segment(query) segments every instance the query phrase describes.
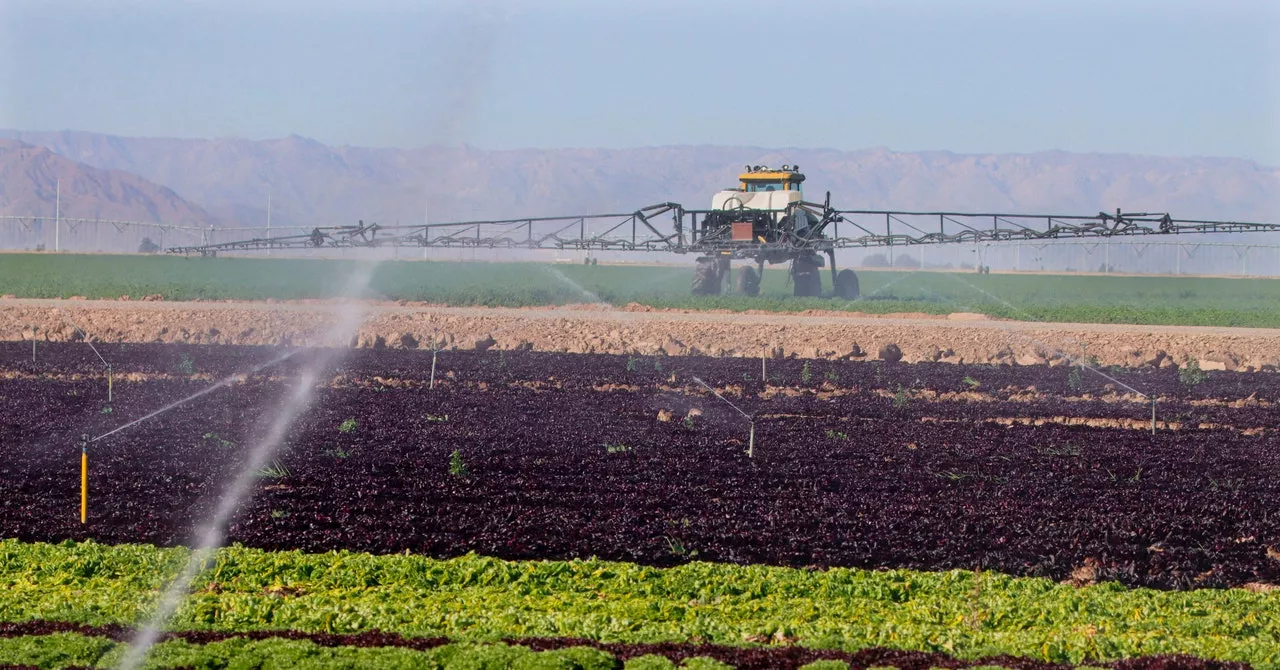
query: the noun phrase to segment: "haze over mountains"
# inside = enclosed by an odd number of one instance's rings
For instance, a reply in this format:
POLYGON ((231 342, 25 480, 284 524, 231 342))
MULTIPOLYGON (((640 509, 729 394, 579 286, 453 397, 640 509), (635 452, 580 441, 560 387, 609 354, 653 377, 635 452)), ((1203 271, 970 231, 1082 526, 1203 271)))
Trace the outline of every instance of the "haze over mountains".
POLYGON ((0 139, 0 210, 7 214, 24 215, 39 215, 53 211, 59 198, 67 205, 75 205, 63 214, 68 217, 156 221, 189 221, 195 223, 213 223, 213 218, 201 208, 186 201, 169 188, 151 182, 135 174, 119 170, 91 167, 60 155, 43 146, 35 146, 14 140, 0 139))
POLYGON ((131 138, 88 132, 0 131, 0 136, 50 150, 42 151, 8 141, 0 145, 0 214, 53 214, 51 175, 63 178, 62 215, 242 226, 265 225, 268 196, 273 226, 346 225, 360 219, 386 224, 471 219, 631 211, 656 202, 675 201, 692 208, 707 207, 713 191, 734 184, 742 165, 798 163, 807 175, 807 197, 819 201, 829 189, 835 206, 846 208, 1089 214, 1100 210, 1167 211, 1181 218, 1280 220, 1280 169, 1233 158, 1189 158, 1063 153, 963 155, 943 151, 896 152, 881 148, 852 151, 712 146, 679 146, 630 149, 542 149, 490 151, 465 146, 404 149, 329 146, 297 135, 274 140, 131 138))

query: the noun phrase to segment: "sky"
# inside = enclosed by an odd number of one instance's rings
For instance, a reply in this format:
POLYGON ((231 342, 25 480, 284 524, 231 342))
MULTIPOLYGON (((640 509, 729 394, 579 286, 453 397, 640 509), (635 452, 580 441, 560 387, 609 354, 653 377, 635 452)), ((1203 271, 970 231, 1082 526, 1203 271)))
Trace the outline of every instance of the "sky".
POLYGON ((464 143, 488 149, 587 147, 616 148, 681 144, 1016 153, 1049 150, 1182 156, 1229 156, 1280 166, 1280 3, 1273 0, 876 1, 637 0, 314 1, 211 2, 0 0, 0 129, 92 131, 131 136, 274 138, 296 133, 329 144, 405 147, 464 143))

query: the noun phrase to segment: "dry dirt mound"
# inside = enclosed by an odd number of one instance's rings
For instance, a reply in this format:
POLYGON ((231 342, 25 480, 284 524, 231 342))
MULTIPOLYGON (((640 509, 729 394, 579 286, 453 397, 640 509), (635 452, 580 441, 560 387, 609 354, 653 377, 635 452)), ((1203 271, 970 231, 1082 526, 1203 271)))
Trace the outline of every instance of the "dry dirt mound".
MULTIPOLYGON (((1266 329, 1057 324, 998 321, 966 315, 922 318, 902 314, 891 318, 841 314, 713 313, 682 311, 612 310, 604 308, 532 309, 453 308, 428 305, 383 303, 367 305, 366 320, 351 345, 368 347, 431 348, 433 340, 450 349, 495 348, 594 353, 798 357, 978 363, 1057 364, 1087 355, 1104 365, 1141 366, 1178 366, 1194 355, 1205 369, 1275 370, 1280 364, 1280 330, 1266 329)), ((76 325, 100 341, 301 345, 320 344, 338 312, 332 303, 193 303, 0 299, 0 340, 72 341, 82 337, 76 325)))

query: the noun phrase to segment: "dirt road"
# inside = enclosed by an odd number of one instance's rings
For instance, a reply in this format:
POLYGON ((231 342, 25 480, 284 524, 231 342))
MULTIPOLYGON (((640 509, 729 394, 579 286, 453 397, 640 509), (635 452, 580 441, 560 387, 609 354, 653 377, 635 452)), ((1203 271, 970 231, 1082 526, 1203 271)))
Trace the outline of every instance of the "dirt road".
MULTIPOLYGON (((1059 364, 1067 357, 1093 356, 1103 365, 1164 366, 1183 364, 1193 355, 1204 369, 1276 370, 1280 365, 1280 329, 1063 324, 997 321, 974 315, 877 317, 834 313, 781 314, 674 311, 632 306, 618 311, 590 305, 559 308, 463 308, 391 303, 367 303, 364 323, 353 345, 430 348, 433 336, 452 349, 487 348, 653 355, 705 354, 739 356, 797 356, 861 360, 894 359, 899 351, 904 362, 928 360, 960 363, 1059 364)), ((0 299, 0 340, 68 341, 81 338, 76 325, 97 340, 112 342, 166 342, 303 345, 320 343, 328 326, 337 319, 338 305, 324 302, 162 302, 0 299)))

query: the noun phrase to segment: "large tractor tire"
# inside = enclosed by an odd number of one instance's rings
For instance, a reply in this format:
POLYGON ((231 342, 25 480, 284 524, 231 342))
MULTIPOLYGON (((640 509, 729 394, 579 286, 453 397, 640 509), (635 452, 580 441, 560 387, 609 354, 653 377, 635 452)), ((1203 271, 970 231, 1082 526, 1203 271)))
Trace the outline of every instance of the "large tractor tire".
POLYGON ((820 297, 822 292, 821 277, 821 261, 815 262, 812 258, 803 257, 795 259, 792 263, 792 277, 794 288, 794 297, 820 297))
POLYGON ((844 269, 837 274, 834 284, 834 292, 837 297, 848 300, 852 300, 857 299, 860 295, 859 280, 855 272, 850 269, 844 269))
POLYGON ((692 286, 692 294, 696 296, 717 295, 721 294, 722 278, 720 271, 720 265, 715 258, 699 258, 696 263, 692 286))
POLYGON ((750 296, 759 296, 761 278, 755 268, 750 266, 743 266, 739 272, 737 280, 737 290, 742 294, 750 296))

